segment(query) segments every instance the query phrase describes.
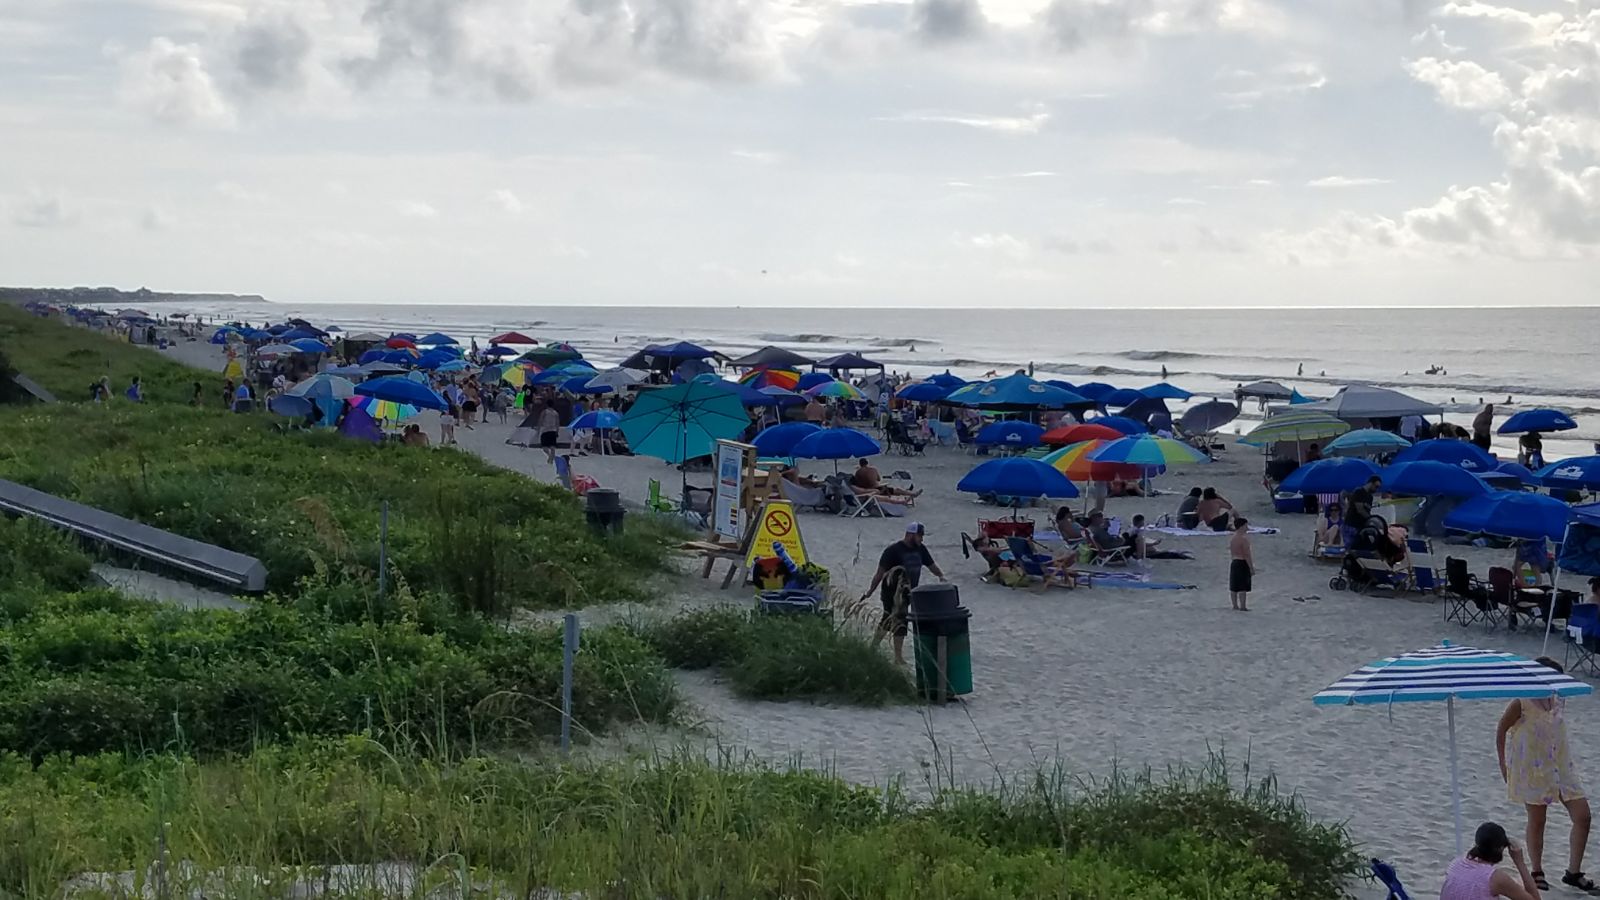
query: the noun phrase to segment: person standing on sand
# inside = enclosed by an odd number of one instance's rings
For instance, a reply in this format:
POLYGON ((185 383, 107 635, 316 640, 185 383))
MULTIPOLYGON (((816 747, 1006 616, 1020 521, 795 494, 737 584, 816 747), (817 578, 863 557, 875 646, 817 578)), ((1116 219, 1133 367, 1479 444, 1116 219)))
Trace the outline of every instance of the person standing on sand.
POLYGON ((1230 559, 1229 582, 1230 602, 1234 611, 1248 611, 1247 602, 1247 594, 1251 591, 1254 571, 1252 550, 1248 536, 1249 530, 1248 521, 1242 517, 1236 517, 1233 524, 1233 534, 1229 541, 1230 559))
POLYGON ((1472 442, 1486 451, 1490 449, 1494 411, 1494 404, 1485 404, 1472 421, 1472 442))
MULTIPOLYGON (((1523 804, 1527 813, 1526 843, 1533 869, 1532 878, 1540 890, 1550 888, 1541 868, 1546 817, 1549 805, 1558 802, 1566 807, 1572 824, 1569 840, 1569 863, 1561 883, 1600 896, 1600 888, 1582 872, 1582 863, 1591 824, 1591 812, 1569 752, 1562 697, 1512 700, 1497 725, 1496 741, 1500 770, 1511 801, 1523 804)), ((1565 670, 1550 657, 1540 657, 1535 661, 1558 673, 1565 670)))
POLYGON ((540 446, 545 452, 549 463, 554 464, 561 420, 560 413, 556 410, 552 400, 547 400, 537 419, 540 446))
POLYGON ((906 613, 910 591, 919 584, 922 570, 927 568, 942 581, 948 580, 924 544, 925 529, 920 523, 912 522, 906 526, 905 537, 886 548, 881 555, 877 569, 863 599, 882 586, 881 600, 884 614, 875 632, 874 646, 892 632, 894 657, 896 664, 904 664, 904 640, 907 633, 906 613))
POLYGON ((1536 900, 1540 897, 1539 888, 1528 869, 1522 848, 1510 840, 1502 826, 1493 822, 1484 822, 1475 832, 1473 847, 1464 855, 1450 862, 1440 894, 1440 900, 1494 900, 1501 897, 1510 900, 1536 900), (1508 851, 1517 870, 1515 874, 1497 867, 1508 851))

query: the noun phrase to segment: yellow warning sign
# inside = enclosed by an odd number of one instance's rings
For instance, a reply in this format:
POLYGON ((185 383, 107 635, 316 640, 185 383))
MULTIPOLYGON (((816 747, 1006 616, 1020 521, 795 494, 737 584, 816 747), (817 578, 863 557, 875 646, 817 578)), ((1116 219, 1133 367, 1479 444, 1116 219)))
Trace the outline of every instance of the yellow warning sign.
POLYGON ((237 359, 230 358, 223 371, 223 377, 236 380, 242 378, 243 374, 242 367, 237 359))
POLYGON ((761 507, 755 533, 746 555, 745 566, 753 566, 756 559, 777 556, 772 547, 774 543, 780 544, 797 566, 806 565, 807 557, 797 518, 791 503, 786 500, 769 500, 761 507))

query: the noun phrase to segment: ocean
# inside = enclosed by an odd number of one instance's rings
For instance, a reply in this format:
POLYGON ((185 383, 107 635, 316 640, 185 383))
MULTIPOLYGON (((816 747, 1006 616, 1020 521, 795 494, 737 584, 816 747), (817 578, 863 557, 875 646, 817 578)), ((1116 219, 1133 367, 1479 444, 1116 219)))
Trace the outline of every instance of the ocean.
MULTIPOLYGON (((647 343, 687 339, 735 356, 771 343, 816 356, 857 349, 897 371, 925 374, 947 370, 967 378, 1034 365, 1036 376, 1140 388, 1159 380, 1164 365, 1169 381, 1199 395, 1229 397, 1236 384, 1265 378, 1281 381, 1312 397, 1327 396, 1348 382, 1385 386, 1444 405, 1447 419, 1466 424, 1484 401, 1496 403, 1497 413, 1544 406, 1566 409, 1580 424, 1578 431, 1546 436, 1547 457, 1590 454, 1600 437, 1600 381, 1596 372, 1600 308, 1348 309, 1059 309, 805 309, 237 303, 171 304, 160 308, 259 323, 297 316, 350 331, 442 331, 464 342, 509 330, 571 343, 597 364, 613 364, 647 343)), ((1248 403, 1243 428, 1257 411, 1248 403)))

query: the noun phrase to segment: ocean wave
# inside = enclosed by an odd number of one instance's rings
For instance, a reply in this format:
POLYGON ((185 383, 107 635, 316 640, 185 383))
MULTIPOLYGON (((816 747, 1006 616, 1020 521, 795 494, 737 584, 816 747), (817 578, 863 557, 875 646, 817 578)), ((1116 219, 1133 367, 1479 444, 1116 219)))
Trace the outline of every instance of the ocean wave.
POLYGON ((1212 353, 1196 351, 1187 351, 1164 349, 1154 350, 1128 350, 1114 352, 1112 355, 1135 361, 1145 361, 1158 362, 1205 359, 1226 359, 1268 362, 1300 362, 1299 358, 1295 357, 1230 353, 1212 353))
POLYGON ((772 344, 832 344, 891 348, 898 347, 911 347, 919 344, 930 345, 938 342, 923 338, 899 338, 879 337, 863 338, 821 333, 767 333, 758 335, 759 340, 772 344))

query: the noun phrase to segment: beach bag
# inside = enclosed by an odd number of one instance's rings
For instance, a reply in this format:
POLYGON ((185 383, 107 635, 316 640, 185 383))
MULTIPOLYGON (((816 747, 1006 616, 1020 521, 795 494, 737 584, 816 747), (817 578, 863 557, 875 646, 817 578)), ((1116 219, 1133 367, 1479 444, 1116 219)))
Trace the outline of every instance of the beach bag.
POLYGON ((983 535, 992 539, 1003 542, 1007 537, 1018 537, 1029 538, 1033 536, 1035 523, 1031 520, 1024 520, 1002 519, 1000 520, 980 520, 978 524, 983 535))

